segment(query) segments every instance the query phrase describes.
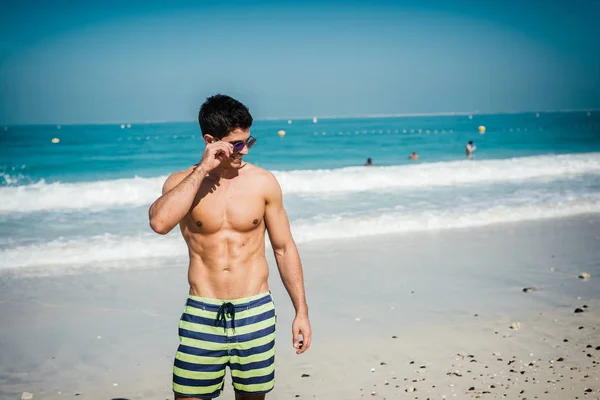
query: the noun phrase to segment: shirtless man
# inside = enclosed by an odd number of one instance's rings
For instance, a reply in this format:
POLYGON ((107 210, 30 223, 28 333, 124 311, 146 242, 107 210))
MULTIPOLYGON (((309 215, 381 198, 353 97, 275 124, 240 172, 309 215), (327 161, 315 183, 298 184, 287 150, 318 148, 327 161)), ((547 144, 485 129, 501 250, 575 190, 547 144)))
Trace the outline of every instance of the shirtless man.
POLYGON ((246 106, 231 97, 216 94, 206 100, 199 112, 199 123, 206 146, 200 162, 186 170, 173 173, 164 183, 162 194, 150 207, 149 213, 151 229, 160 234, 168 234, 178 223, 189 250, 189 296, 179 324, 180 343, 174 360, 173 389, 176 399, 212 399, 222 394, 226 367, 230 367, 236 399, 261 400, 274 386, 274 369, 276 312, 268 284, 269 269, 265 255, 265 229, 268 233, 281 278, 296 311, 292 326, 293 346, 299 355, 311 346, 311 329, 305 296, 302 267, 297 248, 291 233, 288 217, 283 206, 281 187, 272 173, 241 160, 256 141, 250 134, 252 118, 246 106))

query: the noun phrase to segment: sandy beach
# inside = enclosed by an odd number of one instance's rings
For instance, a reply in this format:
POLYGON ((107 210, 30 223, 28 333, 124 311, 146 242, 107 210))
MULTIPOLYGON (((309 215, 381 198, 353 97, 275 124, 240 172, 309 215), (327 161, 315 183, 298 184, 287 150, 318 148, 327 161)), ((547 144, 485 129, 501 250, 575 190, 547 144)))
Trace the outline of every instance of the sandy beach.
MULTIPOLYGON (((358 399, 362 398, 443 399, 596 399, 600 397, 600 215, 593 215, 494 226, 308 243, 300 246, 314 335, 312 349, 302 356, 295 356, 291 344, 291 322, 294 312, 280 281, 271 254, 271 288, 279 311, 276 386, 269 399, 358 399), (592 276, 587 280, 577 278, 584 271, 592 276)), ((185 257, 144 268, 110 269, 97 272, 82 269, 74 273, 45 276, 7 271, 0 276, 0 399, 18 399, 24 391, 39 399, 87 398, 92 399, 170 399, 173 356, 178 342, 177 325, 187 293, 185 257)), ((222 399, 235 398, 228 378, 222 399)))

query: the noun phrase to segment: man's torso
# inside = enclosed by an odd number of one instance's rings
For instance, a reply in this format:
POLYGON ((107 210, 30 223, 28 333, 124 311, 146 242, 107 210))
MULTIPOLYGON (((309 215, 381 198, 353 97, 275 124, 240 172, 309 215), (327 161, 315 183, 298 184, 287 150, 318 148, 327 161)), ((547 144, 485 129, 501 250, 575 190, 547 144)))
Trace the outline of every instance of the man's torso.
POLYGON ((188 246, 190 259, 188 275, 191 295, 205 297, 224 299, 233 299, 251 296, 268 291, 268 267, 265 255, 265 225, 264 218, 266 203, 266 190, 268 190, 268 176, 266 171, 247 163, 239 172, 238 176, 230 179, 207 176, 202 183, 190 211, 180 223, 181 232, 188 246))

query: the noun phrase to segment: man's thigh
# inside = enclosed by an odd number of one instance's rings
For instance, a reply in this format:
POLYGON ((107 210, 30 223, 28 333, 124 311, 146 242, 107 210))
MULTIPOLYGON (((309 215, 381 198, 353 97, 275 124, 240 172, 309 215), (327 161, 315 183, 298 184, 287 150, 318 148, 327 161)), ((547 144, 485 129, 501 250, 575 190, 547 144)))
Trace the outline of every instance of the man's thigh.
POLYGON ((236 323, 236 330, 233 340, 229 366, 231 370, 233 387, 236 393, 236 399, 263 399, 264 395, 273 389, 275 380, 275 347, 276 325, 276 315, 273 301, 269 294, 266 302, 257 307, 251 308, 239 314, 240 318, 236 323))
POLYGON ((222 393, 226 369, 229 359, 226 330, 222 327, 215 326, 215 320, 216 312, 202 302, 188 300, 187 305, 179 323, 179 330, 180 344, 176 353, 173 369, 173 390, 176 399, 212 399, 217 397, 222 393))

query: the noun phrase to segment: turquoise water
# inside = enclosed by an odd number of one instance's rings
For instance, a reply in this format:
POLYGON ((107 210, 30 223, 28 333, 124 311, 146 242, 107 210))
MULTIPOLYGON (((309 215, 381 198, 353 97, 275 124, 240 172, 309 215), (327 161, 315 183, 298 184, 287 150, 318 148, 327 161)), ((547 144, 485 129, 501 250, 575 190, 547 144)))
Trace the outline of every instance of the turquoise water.
MULTIPOLYGON (((390 233, 457 228, 600 211, 600 112, 489 115, 346 119, 255 121, 251 134, 259 139, 245 160, 274 171, 282 186, 294 234, 298 242, 390 233), (473 159, 466 160, 464 149, 470 139, 478 146, 473 159), (407 159, 412 150, 420 155, 418 162, 407 159), (373 167, 363 167, 366 157, 373 158, 373 167), (484 135, 477 132, 480 125, 487 127, 484 135), (282 139, 276 133, 283 129, 286 133, 282 139)), ((0 132, 0 269, 35 267, 45 270, 60 271, 84 266, 97 268, 110 263, 127 266, 147 260, 185 256, 185 248, 176 231, 165 237, 153 234, 147 224, 147 208, 158 195, 166 175, 198 162, 204 148, 197 123, 179 123, 122 125, 9 126, 0 132)))

